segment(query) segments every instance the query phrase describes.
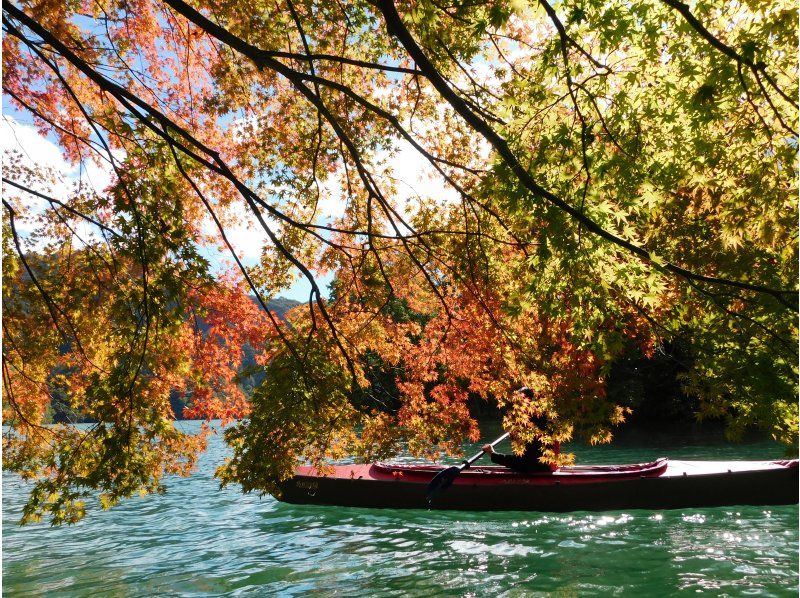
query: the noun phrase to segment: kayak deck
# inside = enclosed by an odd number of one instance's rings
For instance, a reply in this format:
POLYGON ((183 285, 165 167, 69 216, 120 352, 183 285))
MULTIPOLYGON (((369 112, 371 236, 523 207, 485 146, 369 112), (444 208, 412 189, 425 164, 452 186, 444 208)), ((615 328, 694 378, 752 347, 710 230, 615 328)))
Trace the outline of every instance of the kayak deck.
POLYGON ((555 471, 527 474, 517 473, 500 466, 486 466, 467 468, 455 478, 452 486, 438 496, 431 506, 425 500, 427 485, 446 465, 396 464, 332 465, 321 472, 309 466, 298 467, 294 477, 282 483, 280 500, 293 503, 385 508, 425 508, 475 510, 569 511, 578 510, 660 509, 750 504, 754 505, 793 504, 798 502, 798 461, 690 461, 661 459, 641 464, 562 467, 555 471))
MULTIPOLYGON (((662 457, 652 462, 636 464, 620 465, 570 466, 561 467, 554 471, 527 473, 514 472, 503 466, 475 466, 464 469, 454 481, 464 484, 487 484, 508 483, 543 484, 559 482, 572 483, 584 483, 602 481, 611 482, 625 477, 657 476, 663 474, 668 466, 668 458, 662 457)), ((374 479, 395 478, 400 477, 409 481, 419 481, 428 482, 437 474, 449 466, 418 464, 397 464, 377 463, 372 465, 368 471, 369 476, 374 479)))

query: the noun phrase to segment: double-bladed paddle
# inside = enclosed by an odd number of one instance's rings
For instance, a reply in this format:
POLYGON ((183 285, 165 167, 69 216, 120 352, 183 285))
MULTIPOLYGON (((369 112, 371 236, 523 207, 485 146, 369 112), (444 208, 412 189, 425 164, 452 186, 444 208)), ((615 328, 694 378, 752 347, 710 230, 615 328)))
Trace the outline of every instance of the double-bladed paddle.
MULTIPOLYGON (((458 466, 452 466, 440 472, 432 479, 427 488, 427 501, 430 506, 434 499, 442 492, 448 489, 460 472, 471 466, 476 461, 484 455, 483 450, 469 459, 465 460, 458 466)), ((493 447, 509 437, 509 433, 505 433, 490 444, 493 447)))

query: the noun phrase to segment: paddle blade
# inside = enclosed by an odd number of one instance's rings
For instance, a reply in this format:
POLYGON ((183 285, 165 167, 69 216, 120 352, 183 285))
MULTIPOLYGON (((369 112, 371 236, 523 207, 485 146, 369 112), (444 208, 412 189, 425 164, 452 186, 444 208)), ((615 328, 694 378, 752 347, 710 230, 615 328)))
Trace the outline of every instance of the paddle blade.
POLYGON ((449 488, 458 474, 461 472, 461 468, 457 466, 452 466, 438 473, 430 482, 427 489, 427 500, 430 505, 439 494, 449 488))

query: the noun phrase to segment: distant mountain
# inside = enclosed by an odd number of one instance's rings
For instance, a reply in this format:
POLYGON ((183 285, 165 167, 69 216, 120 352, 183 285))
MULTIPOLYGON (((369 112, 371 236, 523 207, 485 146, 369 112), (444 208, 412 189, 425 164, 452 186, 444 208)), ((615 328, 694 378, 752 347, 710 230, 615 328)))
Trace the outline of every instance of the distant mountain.
MULTIPOLYGON (((48 411, 48 419, 54 423, 65 423, 88 422, 93 421, 86 418, 80 409, 71 408, 62 390, 54 387, 51 390, 52 399, 48 411)), ((248 372, 256 366, 253 349, 246 344, 243 348, 244 354, 240 382, 246 393, 252 392, 252 389, 259 385, 264 376, 259 372, 248 372)), ((285 316, 288 311, 302 302, 282 297, 267 301, 267 306, 270 311, 275 313, 281 320, 285 320, 285 316)), ((170 395, 170 403, 176 416, 179 420, 186 404, 184 398, 179 396, 174 390, 170 395)), ((209 328, 202 320, 197 323, 203 333, 209 328)), ((257 299, 251 295, 251 299, 259 306, 257 299)))
MULTIPOLYGON (((285 320, 285 314, 294 307, 301 304, 299 301, 282 297, 278 297, 267 301, 267 306, 269 310, 275 312, 278 317, 285 320)), ((252 300, 256 301, 255 296, 252 300)))

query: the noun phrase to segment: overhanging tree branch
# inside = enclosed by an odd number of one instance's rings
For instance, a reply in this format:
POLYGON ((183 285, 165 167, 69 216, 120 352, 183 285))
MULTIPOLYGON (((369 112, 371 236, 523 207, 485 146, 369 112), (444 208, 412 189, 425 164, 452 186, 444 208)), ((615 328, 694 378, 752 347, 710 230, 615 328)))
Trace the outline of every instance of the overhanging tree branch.
POLYGON ((414 60, 418 67, 442 96, 470 126, 487 140, 522 184, 535 196, 545 200, 566 213, 589 231, 630 253, 664 270, 693 281, 726 286, 767 295, 773 297, 783 306, 796 312, 800 311, 797 302, 797 291, 772 288, 752 283, 699 274, 669 262, 661 263, 653 257, 651 252, 606 230, 589 217, 537 183, 520 162, 504 138, 469 108, 465 101, 450 88, 413 37, 403 22, 392 0, 376 0, 374 4, 384 17, 388 33, 396 38, 414 60))
POLYGON ((797 99, 790 96, 779 87, 774 79, 766 70, 766 63, 758 62, 744 56, 712 34, 694 15, 691 11, 689 5, 677 0, 662 0, 663 3, 680 13, 693 29, 716 49, 733 60, 748 67, 756 74, 761 73, 773 89, 786 101, 793 106, 797 107, 797 99))

